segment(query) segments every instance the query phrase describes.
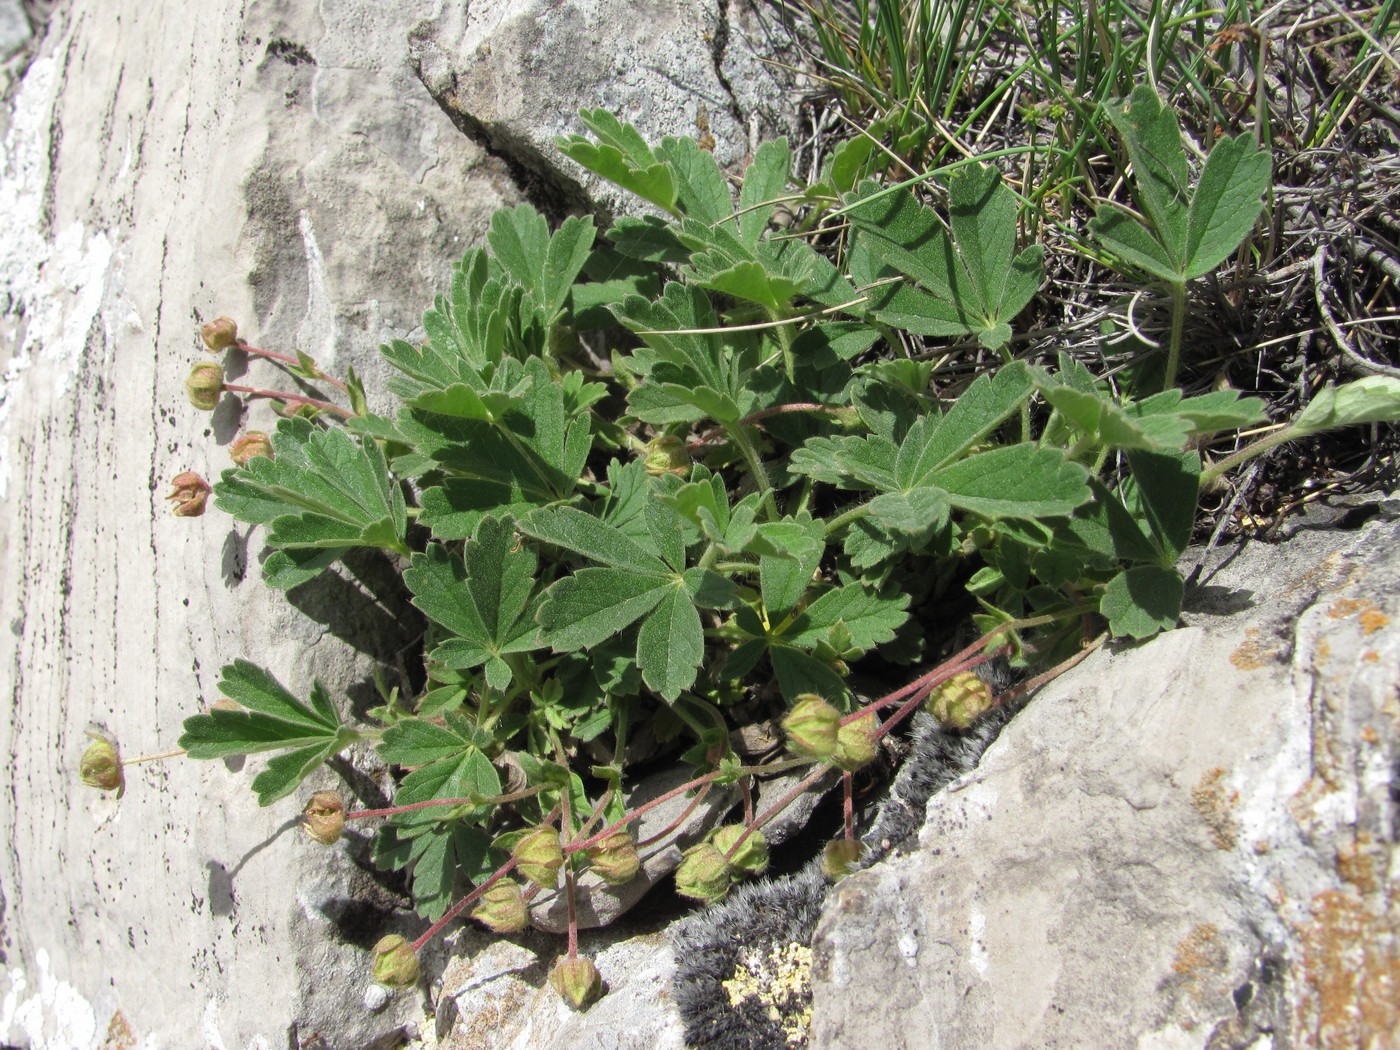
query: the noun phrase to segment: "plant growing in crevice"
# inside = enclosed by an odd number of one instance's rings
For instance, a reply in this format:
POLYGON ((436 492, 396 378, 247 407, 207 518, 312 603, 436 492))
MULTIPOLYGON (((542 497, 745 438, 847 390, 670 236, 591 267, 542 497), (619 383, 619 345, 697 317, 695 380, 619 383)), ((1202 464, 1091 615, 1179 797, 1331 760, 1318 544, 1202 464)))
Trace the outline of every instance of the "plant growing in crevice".
MULTIPOLYGON (((687 138, 648 146, 631 127, 598 110, 582 116, 595 138, 561 140, 562 151, 667 214, 619 219, 600 239, 590 219, 569 218, 556 232, 528 205, 498 212, 484 246, 468 252, 424 319, 425 342, 384 346, 399 407, 391 417, 370 412, 357 380, 329 378, 310 358, 248 348, 230 321, 205 326, 209 350, 240 348, 341 393, 345 406, 309 393, 231 387, 204 365, 190 400, 207 410, 226 392, 278 399, 287 415, 268 440, 250 439, 214 488, 216 507, 264 530, 263 579, 282 590, 312 582, 349 551, 368 547, 396 560, 414 605, 427 617, 426 680, 409 703, 390 695, 374 728, 351 728, 319 683, 305 702, 246 660, 223 668, 219 703, 187 720, 181 746, 194 758, 271 753, 252 785, 264 806, 288 795, 330 756, 362 743, 399 772, 393 806, 356 811, 318 791, 303 815, 316 841, 334 841, 346 823, 376 819, 375 862, 408 873, 416 910, 432 923, 416 941, 380 942, 375 969, 396 984, 416 981, 414 951, 463 913, 500 932, 518 930, 538 896, 562 891, 568 910, 569 949, 550 980, 577 1007, 602 990, 596 966, 577 955, 576 883, 589 869, 610 884, 638 877, 637 821, 669 800, 737 787, 745 803, 741 821, 691 833, 676 878, 683 895, 710 901, 768 864, 764 827, 805 791, 840 782, 846 830, 828 857, 834 874, 854 859, 853 774, 875 759, 883 739, 931 697, 938 717, 959 728, 999 701, 967 675, 994 655, 1051 669, 1015 688, 1024 694, 1108 635, 1144 637, 1176 623, 1183 587, 1174 563, 1189 538, 1201 475, 1200 444, 1263 419, 1262 404, 1227 390, 1190 398, 1174 388, 1137 399, 1118 392, 1066 354, 1051 368, 1011 357, 1012 326, 1042 280, 1040 248, 1017 244, 1015 201, 993 168, 969 161, 942 180, 948 212, 829 164, 818 187, 793 186, 785 141, 758 149, 736 200, 713 158, 687 138), (972 338, 997 361, 953 393, 937 390, 934 363, 899 353, 903 339, 972 338), (694 766, 693 778, 645 803, 628 802, 638 752, 694 766), (784 721, 789 753, 751 762, 734 749, 730 731, 771 717, 784 721), (976 603, 981 639, 945 657, 933 609, 976 603), (805 201, 808 237, 781 235, 769 223, 778 201, 805 201), (907 681, 872 698, 852 688, 854 669, 907 681), (755 781, 797 773, 779 799, 754 805, 755 781), (814 246, 840 216, 849 224, 835 261, 814 246)), ((1398 383, 1366 390, 1368 419, 1395 415, 1398 383)), ((1203 176, 1190 208, 1214 190, 1203 176)))

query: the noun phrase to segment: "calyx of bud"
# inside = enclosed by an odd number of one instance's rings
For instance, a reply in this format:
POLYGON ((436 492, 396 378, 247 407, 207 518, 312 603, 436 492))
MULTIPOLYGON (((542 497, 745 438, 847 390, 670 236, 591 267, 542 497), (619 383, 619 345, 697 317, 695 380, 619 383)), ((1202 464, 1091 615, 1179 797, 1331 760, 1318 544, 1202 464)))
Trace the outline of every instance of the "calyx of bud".
POLYGON ((828 843, 824 849, 821 867, 823 875, 832 882, 838 881, 853 871, 855 865, 864 854, 864 845, 856 839, 839 838, 828 843))
POLYGON ((877 723, 874 711, 864 714, 840 727, 837 738, 837 746, 831 760, 842 769, 852 772, 872 762, 878 753, 877 723))
POLYGON ((378 941, 373 948, 374 956, 372 975, 376 982, 391 988, 405 988, 415 984, 419 976, 419 965, 416 955, 408 941, 401 935, 391 934, 378 941))
POLYGON ((344 803, 339 793, 335 791, 319 791, 314 793, 303 810, 302 826, 308 836, 318 843, 329 846, 340 839, 344 826, 344 803))
POLYGON ((165 498, 174 503, 173 510, 174 516, 189 517, 197 517, 202 515, 206 508, 207 498, 211 491, 209 484, 197 473, 186 471, 172 479, 173 491, 165 498))
POLYGON ((622 885, 635 877, 640 867, 640 859, 630 834, 624 829, 618 829, 587 848, 586 853, 593 870, 609 884, 622 885))
POLYGON ((766 839, 759 830, 749 831, 745 836, 746 828, 742 825, 732 825, 719 828, 712 834, 712 841, 716 849, 724 856, 731 871, 755 875, 762 874, 767 868, 769 857, 766 839), (730 855, 737 842, 739 847, 730 855))
POLYGON ((643 462, 646 473, 655 476, 670 474, 685 476, 690 473, 692 462, 684 441, 672 435, 661 435, 647 442, 643 462))
POLYGON ((728 892, 731 881, 730 870, 723 853, 713 842, 707 840, 685 851, 675 874, 676 891, 682 896, 705 903, 713 903, 723 898, 728 892))
POLYGON ((931 693, 928 702, 932 714, 945 728, 966 729, 983 714, 993 706, 994 698, 990 686, 973 672, 965 671, 954 675, 931 693))
POLYGON ((553 827, 537 827, 528 832, 516 842, 511 854, 517 861, 517 870, 526 878, 545 889, 553 889, 564 860, 563 851, 558 832, 553 827))
POLYGON ((227 349, 238 345, 237 323, 224 315, 202 325, 200 331, 202 341, 209 352, 217 354, 227 349))
POLYGON ((196 408, 202 411, 212 411, 217 405, 224 386, 222 368, 216 363, 205 361, 194 366, 185 382, 185 386, 190 403, 196 408))
POLYGON ((259 457, 273 458, 273 449, 268 435, 261 431, 246 431, 232 442, 229 447, 230 457, 237 466, 244 467, 251 459, 259 457))
POLYGON ((124 791, 124 776, 117 746, 114 742, 100 735, 89 733, 93 741, 84 752, 80 760, 79 771, 81 780, 85 785, 105 791, 115 790, 119 798, 124 791))
POLYGON ((602 996, 603 988, 601 975, 591 959, 580 957, 564 957, 557 961, 549 976, 550 985, 576 1009, 582 1009, 602 996))
POLYGON ((497 934, 511 934, 523 931, 529 925, 529 916, 520 885, 513 880, 501 879, 489 887, 480 898, 469 915, 497 934))
POLYGON ((825 759, 831 756, 836 749, 841 716, 839 711, 822 697, 814 693, 799 694, 795 704, 782 723, 790 750, 800 756, 818 759, 825 759))

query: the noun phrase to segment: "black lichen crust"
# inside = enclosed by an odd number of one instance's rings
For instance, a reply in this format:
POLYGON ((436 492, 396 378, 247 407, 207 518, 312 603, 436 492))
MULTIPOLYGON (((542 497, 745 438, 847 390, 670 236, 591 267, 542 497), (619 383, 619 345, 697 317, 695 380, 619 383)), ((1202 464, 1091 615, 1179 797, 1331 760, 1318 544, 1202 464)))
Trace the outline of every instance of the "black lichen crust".
MULTIPOLYGON (((744 954, 765 953, 794 944, 809 946, 831 884, 822 876, 818 859, 795 874, 740 886, 728 899, 679 924, 672 936, 677 971, 672 982, 673 997, 684 1023, 686 1043, 696 1050, 791 1050, 796 1045, 782 1028, 787 1016, 774 1020, 767 1005, 751 998, 731 1007, 723 982, 733 978, 744 954)), ((867 849, 862 868, 900 851, 923 825, 928 799, 977 765, 982 754, 1015 712, 997 707, 964 732, 946 730, 923 711, 913 718, 909 753, 885 800, 878 807, 861 837, 867 849)), ((810 993, 800 1001, 784 1003, 790 1014, 810 1007, 810 993)))

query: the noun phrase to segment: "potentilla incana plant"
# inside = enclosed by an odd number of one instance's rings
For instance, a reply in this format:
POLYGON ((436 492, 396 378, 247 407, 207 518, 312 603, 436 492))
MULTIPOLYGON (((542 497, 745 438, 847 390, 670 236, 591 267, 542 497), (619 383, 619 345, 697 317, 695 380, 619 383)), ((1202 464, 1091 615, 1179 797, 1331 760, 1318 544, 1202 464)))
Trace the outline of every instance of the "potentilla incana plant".
MULTIPOLYGON (((376 822, 375 862, 406 873, 427 930, 414 941, 387 936, 374 949, 374 979, 395 987, 418 982, 417 948, 462 914, 504 935, 523 930, 540 895, 565 895, 569 944, 550 981, 577 1008, 603 992, 596 966, 578 956, 574 899, 585 872, 613 886, 642 876, 640 852, 681 825, 638 842, 637 823, 668 800, 736 788, 743 816, 707 830, 682 853, 674 878, 680 894, 707 903, 769 864, 763 828, 802 792, 842 784, 846 824, 823 864, 835 879, 861 858, 852 817, 852 776, 877 759, 882 741, 921 705, 954 730, 1034 686, 1108 636, 1143 638, 1176 624, 1184 588, 1175 563, 1190 536, 1202 477, 1202 443, 1264 419, 1263 403, 1227 389, 1189 398, 1173 386, 1137 392, 1105 382, 1067 354, 1050 366, 1010 354, 1015 322, 1043 281, 1042 249, 1018 240, 1016 199, 994 167, 968 160, 922 188, 878 182, 869 149, 837 150, 817 184, 796 184, 786 141, 760 146, 735 195, 711 155, 687 138, 648 145, 634 129, 601 109, 581 114, 591 136, 560 140, 563 153, 647 201, 657 214, 622 218, 601 234, 588 218, 570 218, 553 231, 529 205, 498 211, 484 246, 467 253, 423 320, 424 340, 385 345, 396 412, 370 413, 359 378, 328 376, 310 357, 252 347, 226 317, 203 326, 204 358, 186 382, 193 407, 209 411, 227 394, 274 399, 284 416, 273 433, 245 432, 229 447, 234 464, 211 489, 216 509, 262 529, 264 581, 283 591, 312 582, 351 550, 382 551, 396 566, 427 623, 423 681, 388 690, 370 725, 351 725, 319 682, 300 698, 257 664, 238 659, 222 670, 218 701, 186 721, 179 746, 193 759, 267 754, 251 785, 263 806, 285 798, 332 755, 368 743, 397 775, 392 807, 353 810, 336 791, 310 794, 302 821, 313 840, 332 846, 350 821, 376 822), (919 340, 962 340, 993 362, 947 397, 930 362, 900 349, 919 340), (228 384, 216 356, 232 350, 270 361, 304 382, 298 393, 228 384), (630 803, 636 755, 692 766, 689 781, 642 804, 630 803), (947 657, 934 611, 967 602, 983 637, 947 657), (972 670, 997 655, 1045 672, 998 696, 972 670), (786 746, 760 756, 735 751, 735 729, 774 720, 786 746), (794 788, 757 806, 754 784, 798 770, 794 788), (853 671, 901 683, 875 698, 852 689, 853 671), (769 222, 780 204, 801 217, 795 232, 769 222)), ((1127 271, 1179 290, 1239 247, 1254 227, 1268 179, 1268 154, 1239 139, 1219 142, 1192 184, 1172 114, 1145 88, 1112 116, 1131 153, 1143 213, 1104 212, 1094 230, 1127 271)), ((1381 379, 1327 393, 1292 433, 1397 416, 1400 383, 1381 379)), ((88 784, 120 790, 122 764, 113 741, 98 740, 82 763, 88 784)), ((204 514, 210 485, 182 473, 171 496, 177 515, 204 514)))

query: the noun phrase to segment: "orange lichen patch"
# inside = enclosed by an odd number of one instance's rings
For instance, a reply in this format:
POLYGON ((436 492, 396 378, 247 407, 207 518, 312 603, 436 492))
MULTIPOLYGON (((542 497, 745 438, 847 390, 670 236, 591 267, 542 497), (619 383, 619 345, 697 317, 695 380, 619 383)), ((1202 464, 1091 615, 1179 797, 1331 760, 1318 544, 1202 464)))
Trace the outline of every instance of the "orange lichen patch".
POLYGON ((1362 730, 1360 735, 1362 740, 1366 743, 1373 746, 1380 743, 1380 736, 1372 726, 1366 725, 1362 730))
POLYGON ((1362 657, 1363 661, 1370 663, 1375 663, 1380 661, 1380 654, 1373 650, 1367 650, 1362 657))
POLYGON ((1355 841, 1338 847, 1336 853, 1336 868, 1342 879, 1353 886, 1363 895, 1369 895, 1375 892, 1379 887, 1376 871, 1376 846, 1372 836, 1363 832, 1357 834, 1355 841))
POLYGON ((118 1010, 111 1016, 104 1041, 101 1045, 101 1050, 133 1050, 137 1045, 137 1037, 121 1010, 118 1010))
POLYGON ((1400 926, 1394 901, 1379 915, 1358 895, 1347 890, 1325 890, 1312 899, 1311 920, 1298 929, 1303 952, 1301 978, 1304 989, 1297 1008, 1296 1025, 1301 1045, 1311 1047, 1389 1047, 1400 1028, 1400 926))
POLYGON ((1246 671, 1257 670, 1280 659, 1284 653, 1276 644, 1270 644, 1263 639, 1261 630, 1255 626, 1245 630, 1245 639, 1231 654, 1230 661, 1236 668, 1246 671))
POLYGON ((1206 770, 1192 790, 1191 804, 1203 818, 1210 829, 1213 842, 1218 849, 1227 850, 1235 848, 1238 840, 1238 830, 1233 811, 1239 804, 1239 795, 1237 791, 1227 791, 1222 781, 1228 771, 1219 767, 1206 770))
POLYGON ((1337 600, 1327 611, 1328 618, 1337 619, 1349 618, 1354 615, 1358 617, 1363 633, 1368 636, 1388 625, 1389 619, 1373 602, 1363 599, 1347 598, 1337 600))
POLYGON ((1228 951, 1215 924, 1199 923, 1178 943, 1171 967, 1175 976, 1167 982, 1198 1005, 1219 986, 1218 976, 1229 972, 1228 951))

